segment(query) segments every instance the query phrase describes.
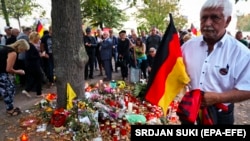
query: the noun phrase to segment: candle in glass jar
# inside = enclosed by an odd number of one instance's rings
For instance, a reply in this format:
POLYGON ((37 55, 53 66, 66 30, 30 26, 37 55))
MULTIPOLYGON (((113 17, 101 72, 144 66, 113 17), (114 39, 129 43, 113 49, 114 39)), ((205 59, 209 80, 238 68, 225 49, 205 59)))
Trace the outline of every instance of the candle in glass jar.
POLYGON ((127 135, 127 131, 126 127, 122 127, 120 131, 121 136, 126 136, 127 135))
POLYGON ((20 140, 21 141, 28 141, 28 137, 25 133, 21 135, 20 140))
POLYGON ((104 124, 100 124, 100 130, 103 131, 105 130, 105 125, 104 124))
POLYGON ((112 141, 118 141, 118 135, 117 134, 113 134, 113 138, 112 141))
POLYGON ((122 120, 122 125, 124 128, 127 124, 127 121, 126 117, 123 117, 122 120))
POLYGON ((132 113, 133 109, 133 103, 129 102, 128 105, 128 113, 132 113))

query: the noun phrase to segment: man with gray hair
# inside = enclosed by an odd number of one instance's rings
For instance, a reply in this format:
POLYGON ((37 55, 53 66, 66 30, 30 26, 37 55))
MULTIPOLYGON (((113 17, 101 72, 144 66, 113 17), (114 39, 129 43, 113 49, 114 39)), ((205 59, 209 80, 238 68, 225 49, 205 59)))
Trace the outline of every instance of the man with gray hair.
POLYGON ((17 37, 17 40, 21 39, 25 39, 25 40, 29 41, 29 35, 32 31, 33 30, 29 27, 25 27, 23 30, 23 32, 20 32, 17 37))
MULTIPOLYGON (((209 113, 213 113, 212 124, 227 124, 231 125, 234 124, 234 103, 250 99, 250 50, 247 48, 233 37, 227 34, 226 28, 227 28, 231 20, 232 8, 232 3, 228 0, 206 0, 201 9, 200 14, 200 27, 202 35, 191 39, 182 45, 183 58, 186 66, 186 70, 191 80, 190 83, 190 90, 199 89, 203 95, 201 95, 201 109, 205 108, 209 110, 209 113)), ((197 123, 203 124, 206 118, 197 123)))
POLYGON ((4 29, 4 30, 6 34, 7 35, 3 35, 1 38, 1 45, 6 45, 6 40, 11 37, 11 32, 12 34, 11 29, 13 28, 9 26, 5 26, 4 29))
POLYGON ((111 81, 112 79, 112 71, 111 67, 112 67, 111 63, 112 55, 113 43, 111 39, 109 37, 109 32, 105 31, 103 33, 103 40, 100 47, 100 53, 103 67, 104 67, 106 77, 102 80, 105 81, 111 81))

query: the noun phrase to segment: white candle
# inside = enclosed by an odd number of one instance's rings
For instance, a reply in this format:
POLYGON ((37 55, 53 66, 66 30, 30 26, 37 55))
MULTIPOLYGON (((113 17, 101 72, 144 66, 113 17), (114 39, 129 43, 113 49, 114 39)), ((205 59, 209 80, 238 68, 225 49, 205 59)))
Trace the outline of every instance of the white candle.
POLYGON ((132 113, 133 107, 133 103, 129 102, 128 105, 128 113, 132 113))
POLYGON ((99 80, 99 83, 102 84, 103 82, 103 80, 99 80))

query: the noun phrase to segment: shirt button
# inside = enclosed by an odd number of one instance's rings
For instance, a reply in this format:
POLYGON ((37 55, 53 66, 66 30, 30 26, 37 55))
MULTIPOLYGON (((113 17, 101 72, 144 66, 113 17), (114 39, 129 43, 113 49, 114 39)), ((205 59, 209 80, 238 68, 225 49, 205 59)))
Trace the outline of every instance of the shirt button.
POLYGON ((207 61, 204 62, 207 63, 207 61))
POLYGON ((199 84, 202 85, 202 83, 199 84))
POLYGON ((205 72, 202 72, 203 75, 205 72))

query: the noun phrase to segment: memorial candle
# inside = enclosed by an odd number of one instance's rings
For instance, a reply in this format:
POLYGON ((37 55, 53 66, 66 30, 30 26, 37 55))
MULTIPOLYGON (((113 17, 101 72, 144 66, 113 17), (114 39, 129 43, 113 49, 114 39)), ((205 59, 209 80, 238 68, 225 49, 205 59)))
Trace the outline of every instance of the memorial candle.
POLYGON ((128 113, 132 113, 133 109, 133 103, 129 102, 128 105, 128 113))
POLYGON ((21 141, 28 141, 28 138, 27 133, 26 135, 25 133, 21 135, 20 140, 21 141))

